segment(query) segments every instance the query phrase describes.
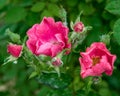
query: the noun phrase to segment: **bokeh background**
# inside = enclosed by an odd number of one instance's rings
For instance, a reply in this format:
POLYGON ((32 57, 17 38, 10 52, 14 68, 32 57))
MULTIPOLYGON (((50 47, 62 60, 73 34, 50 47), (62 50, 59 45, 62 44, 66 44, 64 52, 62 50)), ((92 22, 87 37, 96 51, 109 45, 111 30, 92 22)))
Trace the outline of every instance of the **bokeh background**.
MULTIPOLYGON (((89 33, 87 37, 84 42, 85 47, 89 46, 92 42, 96 42, 100 40, 100 36, 104 34, 108 34, 108 33, 113 31, 113 27, 115 22, 119 17, 119 16, 108 12, 105 8, 108 3, 114 0, 0 0, 0 65, 4 64, 5 57, 6 59, 9 55, 6 50, 7 50, 6 46, 10 40, 6 34, 5 31, 8 27, 13 32, 18 34, 21 36, 21 40, 23 40, 27 30, 34 24, 36 23, 40 23, 40 22, 44 16, 50 16, 54 17, 56 21, 61 20, 59 16, 60 16, 59 11, 61 7, 61 6, 66 9, 67 15, 68 26, 70 26, 70 21, 74 21, 80 12, 83 11, 83 13, 81 16, 81 21, 87 26, 89 25, 93 27, 93 28, 89 33)), ((28 68, 26 63, 20 58, 19 59, 19 63, 17 64, 10 63, 4 66, 0 66, 0 96, 73 96, 68 91, 67 95, 62 94, 61 91, 55 90, 53 90, 53 89, 38 83, 34 78, 30 79, 28 78, 30 74, 30 69, 28 68), (53 93, 56 92, 56 94, 53 93)), ((109 47, 111 52, 115 54, 117 54, 117 59, 115 63, 115 66, 114 71, 112 76, 103 76, 103 79, 99 86, 92 86, 93 88, 96 92, 92 95, 89 96, 120 96, 120 47, 117 43, 112 35, 111 34, 110 46, 107 47, 109 47)), ((83 96, 82 93, 75 96, 83 96)), ((79 62, 75 62, 77 63, 75 64, 79 66, 79 62)), ((82 86, 82 83, 77 85, 82 86)))

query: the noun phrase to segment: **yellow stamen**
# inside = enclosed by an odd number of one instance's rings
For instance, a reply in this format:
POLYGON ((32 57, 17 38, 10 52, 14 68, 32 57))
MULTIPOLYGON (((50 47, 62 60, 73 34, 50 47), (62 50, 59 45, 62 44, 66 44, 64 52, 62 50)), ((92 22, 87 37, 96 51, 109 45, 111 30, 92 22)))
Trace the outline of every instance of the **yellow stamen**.
POLYGON ((96 57, 92 57, 92 65, 94 66, 98 63, 100 63, 100 57, 98 56, 94 56, 96 57))

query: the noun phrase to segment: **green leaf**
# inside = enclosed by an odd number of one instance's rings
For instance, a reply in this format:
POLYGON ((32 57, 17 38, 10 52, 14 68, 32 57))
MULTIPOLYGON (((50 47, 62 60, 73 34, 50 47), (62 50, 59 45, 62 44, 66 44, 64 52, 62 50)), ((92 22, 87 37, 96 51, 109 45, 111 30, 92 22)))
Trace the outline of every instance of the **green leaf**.
POLYGON ((49 0, 53 3, 57 3, 59 1, 57 0, 49 0))
POLYGON ((110 90, 105 88, 101 88, 99 91, 100 96, 111 96, 110 90), (103 93, 104 93, 104 94, 103 95, 103 93))
POLYGON ((58 77, 58 74, 54 73, 44 73, 39 77, 37 78, 38 82, 42 83, 46 85, 48 85, 53 88, 58 89, 66 88, 68 85, 69 87, 69 85, 71 81, 72 80, 70 76, 65 74, 61 73, 61 75, 62 76, 58 77))
MULTIPOLYGON (((67 89, 57 90, 55 96, 73 96, 73 90, 66 88, 67 89)), ((54 90, 54 92, 55 92, 55 91, 54 90)))
POLYGON ((45 3, 43 2, 38 2, 32 6, 31 11, 35 12, 39 12, 43 10, 45 6, 45 3))
POLYGON ((7 30, 6 28, 6 35, 10 36, 8 37, 13 41, 11 42, 19 43, 20 41, 20 35, 16 34, 18 33, 12 33, 14 32, 10 31, 9 27, 7 30))
POLYGON ((80 3, 78 7, 79 11, 83 11, 83 15, 91 15, 95 12, 95 8, 90 4, 89 5, 84 3, 80 3))
POLYGON ((46 10, 44 10, 40 16, 42 20, 44 16, 48 17, 49 16, 53 16, 50 11, 46 10))
POLYGON ((66 11, 62 6, 59 11, 59 18, 61 18, 61 19, 65 26, 66 24, 67 26, 67 12, 66 11))
POLYGON ((51 89, 49 87, 43 86, 40 90, 40 91, 37 96, 50 96, 47 94, 50 94, 51 89))
POLYGON ((36 23, 40 22, 39 19, 39 15, 32 12, 29 12, 27 15, 27 19, 26 17, 25 21, 27 24, 27 25, 31 26, 36 23))
POLYGON ((7 0, 0 0, 0 9, 2 9, 6 4, 7 0))
POLYGON ((77 2, 77 0, 66 0, 67 6, 68 4, 71 8, 72 7, 76 6, 77 2))
POLYGON ((120 45, 120 19, 119 19, 115 22, 113 30, 114 31, 113 35, 119 45, 120 45))
POLYGON ((85 96, 85 91, 83 90, 79 90, 76 92, 76 96, 85 96))
MULTIPOLYGON (((91 19, 85 18, 86 20, 85 19, 86 22, 84 23, 89 24, 89 22, 92 27, 93 27, 92 31, 89 32, 87 38, 86 37, 87 42, 86 40, 87 45, 90 45, 91 43, 99 41, 100 36, 100 32, 102 24, 101 20, 96 16, 92 16, 92 17, 89 18, 91 19)), ((84 20, 83 19, 83 21, 84 21, 84 20)))
POLYGON ((16 23, 22 20, 26 17, 27 14, 25 13, 27 13, 25 9, 21 7, 14 7, 10 9, 9 9, 6 14, 5 18, 5 22, 8 23, 16 23))
POLYGON ((120 0, 114 0, 110 2, 106 5, 105 9, 109 12, 115 15, 120 15, 120 0))
POLYGON ((1 90, 0 95, 1 96, 5 96, 9 95, 9 92, 7 91, 3 92, 5 91, 2 92, 1 90))
POLYGON ((95 0, 99 3, 101 3, 105 0, 95 0))
POLYGON ((59 7, 55 4, 52 4, 52 3, 48 5, 48 11, 51 11, 49 12, 55 16, 59 16, 59 11, 60 11, 59 7))
POLYGON ((37 74, 37 72, 35 70, 34 73, 33 71, 29 77, 29 79, 30 79, 36 76, 37 74))
POLYGON ((114 19, 114 15, 106 11, 103 11, 102 16, 105 20, 114 20, 113 17, 114 19))

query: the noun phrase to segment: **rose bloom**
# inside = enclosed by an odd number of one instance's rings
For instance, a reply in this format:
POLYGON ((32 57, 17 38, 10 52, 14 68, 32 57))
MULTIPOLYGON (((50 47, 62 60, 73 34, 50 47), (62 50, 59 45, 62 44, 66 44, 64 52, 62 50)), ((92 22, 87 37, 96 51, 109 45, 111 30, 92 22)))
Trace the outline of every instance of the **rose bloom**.
POLYGON ((101 75, 104 71, 106 74, 107 75, 111 75, 113 70, 113 65, 116 59, 116 56, 111 54, 106 47, 104 43, 100 42, 96 42, 98 43, 93 43, 90 47, 86 49, 86 52, 80 52, 80 53, 82 57, 79 58, 80 63, 81 67, 81 77, 84 78, 88 76, 101 76, 101 75))
POLYGON ((11 42, 7 47, 7 52, 12 55, 12 56, 17 58, 21 56, 22 50, 23 49, 22 45, 11 44, 11 42))
POLYGON ((77 22, 73 27, 74 31, 77 32, 82 32, 84 27, 84 24, 81 22, 77 22))
POLYGON ((49 17, 44 17, 41 23, 40 24, 36 24, 31 27, 33 28, 30 28, 27 32, 27 34, 29 38, 27 41, 27 46, 32 53, 36 55, 41 55, 41 54, 49 56, 54 57, 60 52, 64 49, 66 48, 70 48, 71 44, 68 43, 68 35, 69 29, 65 26, 59 21, 60 22, 55 22, 53 18, 49 17))

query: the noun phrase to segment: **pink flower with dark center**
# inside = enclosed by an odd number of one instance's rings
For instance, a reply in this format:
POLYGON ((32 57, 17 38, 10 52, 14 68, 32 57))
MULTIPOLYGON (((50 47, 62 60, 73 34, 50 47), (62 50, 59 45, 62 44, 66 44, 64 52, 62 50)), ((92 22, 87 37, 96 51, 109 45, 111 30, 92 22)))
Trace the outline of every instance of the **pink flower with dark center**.
POLYGON ((7 47, 7 52, 12 55, 12 56, 17 58, 21 56, 22 50, 23 49, 22 45, 11 44, 11 42, 7 47))
POLYGON ((68 35, 69 29, 65 26, 59 21, 60 22, 55 22, 53 18, 49 17, 44 17, 41 23, 40 24, 36 24, 32 26, 33 27, 29 29, 27 33, 27 34, 29 38, 27 41, 27 46, 32 53, 36 55, 40 55, 43 54, 49 56, 54 57, 60 52, 64 49, 66 48, 70 48, 72 44, 68 43, 68 35))
POLYGON ((84 24, 81 22, 77 22, 73 27, 74 31, 77 32, 82 32, 84 27, 84 24))
POLYGON ((80 53, 82 57, 79 58, 80 63, 81 67, 81 77, 84 78, 88 76, 101 76, 103 72, 104 73, 105 71, 106 75, 111 75, 113 71, 113 66, 116 59, 116 55, 112 55, 106 47, 104 43, 100 42, 95 42, 97 43, 93 43, 90 47, 86 49, 86 52, 80 52, 80 53))

